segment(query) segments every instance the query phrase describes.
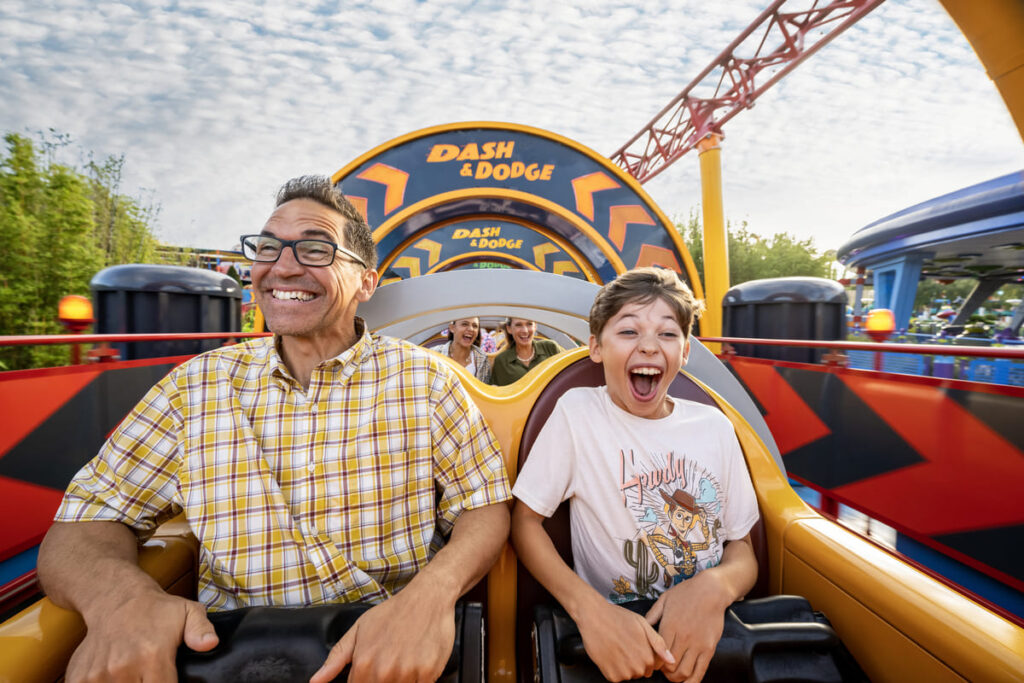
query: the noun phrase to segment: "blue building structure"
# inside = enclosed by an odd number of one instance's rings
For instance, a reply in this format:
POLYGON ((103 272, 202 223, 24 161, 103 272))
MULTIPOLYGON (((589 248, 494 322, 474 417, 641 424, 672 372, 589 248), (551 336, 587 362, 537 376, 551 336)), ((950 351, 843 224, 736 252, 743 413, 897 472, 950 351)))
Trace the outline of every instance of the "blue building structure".
MULTIPOLYGON (((858 230, 838 251, 837 259, 849 268, 863 268, 872 272, 875 292, 873 307, 893 310, 897 329, 906 328, 912 315, 914 298, 920 278, 950 279, 977 278, 979 283, 951 321, 951 326, 962 325, 1000 286, 1024 282, 1024 170, 965 188, 904 209, 858 230)), ((1023 302, 1017 307, 1010 324, 1010 331, 1018 335, 1024 318, 1023 302)))

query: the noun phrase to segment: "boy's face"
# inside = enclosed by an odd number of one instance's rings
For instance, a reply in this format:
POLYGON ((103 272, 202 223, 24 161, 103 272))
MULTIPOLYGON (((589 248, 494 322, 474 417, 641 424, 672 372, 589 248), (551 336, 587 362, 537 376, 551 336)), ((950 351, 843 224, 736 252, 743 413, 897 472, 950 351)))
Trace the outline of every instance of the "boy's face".
POLYGON ((605 381, 611 398, 617 406, 634 415, 649 419, 665 418, 671 411, 671 404, 667 399, 668 388, 681 367, 686 363, 689 351, 689 343, 677 321, 671 307, 663 300, 659 298, 647 303, 627 303, 607 322, 599 338, 590 337, 590 358, 604 366, 605 381))

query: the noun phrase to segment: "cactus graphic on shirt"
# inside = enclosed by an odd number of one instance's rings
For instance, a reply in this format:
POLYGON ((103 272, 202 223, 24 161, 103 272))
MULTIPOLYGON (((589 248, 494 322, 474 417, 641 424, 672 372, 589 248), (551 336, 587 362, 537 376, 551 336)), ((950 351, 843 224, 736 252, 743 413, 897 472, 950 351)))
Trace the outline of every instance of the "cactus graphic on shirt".
POLYGON ((652 559, 647 545, 640 541, 635 542, 627 539, 623 545, 624 555, 627 563, 635 569, 635 579, 636 592, 639 597, 647 596, 660 575, 660 568, 658 562, 652 559))

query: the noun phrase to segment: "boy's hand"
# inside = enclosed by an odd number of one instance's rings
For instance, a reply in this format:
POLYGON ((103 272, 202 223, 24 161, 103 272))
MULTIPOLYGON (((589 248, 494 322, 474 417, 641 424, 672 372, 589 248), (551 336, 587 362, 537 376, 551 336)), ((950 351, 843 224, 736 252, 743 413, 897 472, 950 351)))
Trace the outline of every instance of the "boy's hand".
POLYGON ((661 595, 646 615, 646 621, 652 625, 660 622, 659 631, 674 658, 674 663, 665 662, 660 668, 668 680, 676 682, 699 683, 706 671, 722 634, 725 610, 730 603, 727 593, 717 580, 713 572, 705 571, 686 581, 675 586, 661 595))
POLYGON ((650 676, 655 669, 675 665, 675 661, 662 638, 643 617, 626 609, 606 602, 595 593, 596 600, 585 610, 581 611, 576 621, 587 653, 600 670, 603 676, 611 682, 650 676))

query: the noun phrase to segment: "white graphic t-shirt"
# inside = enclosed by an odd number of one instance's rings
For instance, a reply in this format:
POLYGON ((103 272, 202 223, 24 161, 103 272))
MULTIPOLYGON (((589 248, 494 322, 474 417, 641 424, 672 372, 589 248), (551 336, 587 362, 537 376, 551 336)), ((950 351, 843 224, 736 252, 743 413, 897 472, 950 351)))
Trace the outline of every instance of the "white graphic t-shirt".
POLYGON ((676 583, 720 562, 725 541, 744 538, 758 518, 757 502, 742 453, 730 422, 717 408, 670 397, 674 408, 668 417, 654 420, 637 417, 617 407, 603 387, 570 389, 559 400, 536 441, 513 489, 514 495, 538 513, 549 517, 564 500, 571 499, 570 512, 575 571, 591 586, 617 604, 640 598, 653 598, 676 583))

